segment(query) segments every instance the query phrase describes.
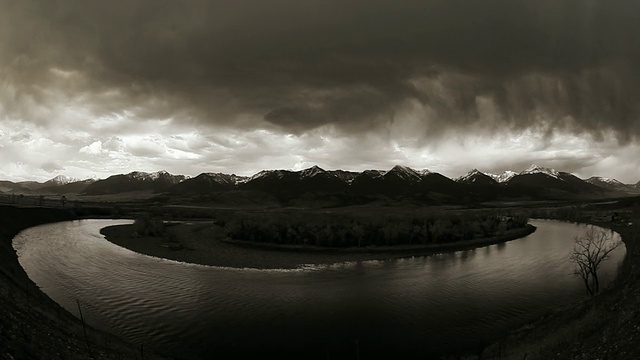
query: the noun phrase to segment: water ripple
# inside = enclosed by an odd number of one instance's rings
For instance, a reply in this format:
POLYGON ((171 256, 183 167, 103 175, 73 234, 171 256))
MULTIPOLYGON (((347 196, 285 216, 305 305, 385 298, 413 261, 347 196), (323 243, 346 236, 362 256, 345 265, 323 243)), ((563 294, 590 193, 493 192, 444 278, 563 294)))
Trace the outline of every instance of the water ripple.
MULTIPOLYGON (((238 356, 243 351, 281 352, 286 349, 304 354, 317 351, 324 354, 350 353, 356 341, 364 353, 378 355, 393 348, 413 349, 417 352, 459 349, 476 346, 537 315, 570 302, 583 294, 580 282, 572 274, 571 265, 567 260, 573 239, 584 227, 553 221, 534 221, 539 231, 523 239, 504 244, 446 254, 382 261, 353 262, 327 265, 310 265, 294 270, 278 270, 234 269, 188 264, 137 254, 108 242, 98 233, 102 227, 131 222, 120 220, 84 220, 39 226, 20 233, 13 241, 21 263, 32 279, 50 296, 72 312, 77 313, 77 300, 88 322, 138 343, 187 358, 205 358, 227 352, 238 356)), ((624 255, 624 247, 620 247, 605 267, 602 278, 605 283, 612 279, 624 255)))

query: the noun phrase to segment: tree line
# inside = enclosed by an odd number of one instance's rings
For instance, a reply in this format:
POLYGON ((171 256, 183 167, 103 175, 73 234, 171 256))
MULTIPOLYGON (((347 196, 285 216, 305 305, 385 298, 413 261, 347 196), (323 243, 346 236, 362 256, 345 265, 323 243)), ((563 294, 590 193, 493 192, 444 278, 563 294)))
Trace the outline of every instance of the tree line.
POLYGON ((501 235, 512 229, 525 227, 529 219, 523 215, 503 216, 487 213, 445 213, 409 216, 392 215, 346 216, 341 214, 325 213, 297 212, 268 213, 234 212, 221 222, 232 239, 264 243, 299 245, 310 245, 320 247, 356 247, 431 244, 455 242, 501 235))

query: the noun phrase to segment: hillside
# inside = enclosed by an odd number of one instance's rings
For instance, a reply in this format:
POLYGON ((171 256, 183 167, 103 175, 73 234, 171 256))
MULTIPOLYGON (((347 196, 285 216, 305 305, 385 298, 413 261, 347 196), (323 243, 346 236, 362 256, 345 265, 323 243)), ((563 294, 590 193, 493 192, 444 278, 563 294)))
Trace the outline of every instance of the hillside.
MULTIPOLYGON (((71 212, 61 209, 33 208, 22 208, 0 205, 0 359, 73 359, 82 360, 90 358, 97 359, 111 359, 124 357, 131 359, 140 357, 140 351, 136 346, 129 344, 114 336, 89 328, 85 337, 82 322, 45 295, 28 277, 18 262, 17 256, 11 245, 13 237, 22 229, 40 224, 75 219, 71 212)), ((144 358, 155 359, 160 358, 147 350, 144 358)))

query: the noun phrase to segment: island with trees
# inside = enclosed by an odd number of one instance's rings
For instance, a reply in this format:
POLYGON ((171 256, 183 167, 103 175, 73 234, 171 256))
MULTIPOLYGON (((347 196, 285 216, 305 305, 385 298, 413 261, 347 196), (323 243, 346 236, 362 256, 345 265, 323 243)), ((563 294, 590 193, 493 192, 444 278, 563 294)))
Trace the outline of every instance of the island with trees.
POLYGON ((101 231, 110 241, 138 252, 180 261, 209 265, 244 268, 293 268, 305 265, 379 259, 407 256, 426 255, 438 252, 458 250, 498 243, 523 237, 535 231, 535 227, 528 224, 528 218, 522 214, 503 214, 493 211, 426 211, 418 209, 414 211, 382 209, 338 211, 321 210, 279 209, 269 211, 249 210, 217 211, 208 219, 183 221, 167 220, 157 216, 147 215, 137 218, 133 224, 107 227, 101 231))

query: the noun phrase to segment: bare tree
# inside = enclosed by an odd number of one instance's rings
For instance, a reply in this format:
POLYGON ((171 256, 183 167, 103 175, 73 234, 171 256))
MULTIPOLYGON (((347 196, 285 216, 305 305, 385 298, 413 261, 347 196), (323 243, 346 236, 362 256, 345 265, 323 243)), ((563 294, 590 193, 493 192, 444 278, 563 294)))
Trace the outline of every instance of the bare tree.
POLYGON ((598 293, 600 287, 598 274, 598 270, 600 266, 605 260, 609 259, 610 255, 622 242, 618 240, 613 242, 611 232, 605 229, 590 226, 583 236, 576 236, 573 250, 570 255, 570 259, 575 265, 574 273, 582 278, 588 294, 592 296, 598 293))

